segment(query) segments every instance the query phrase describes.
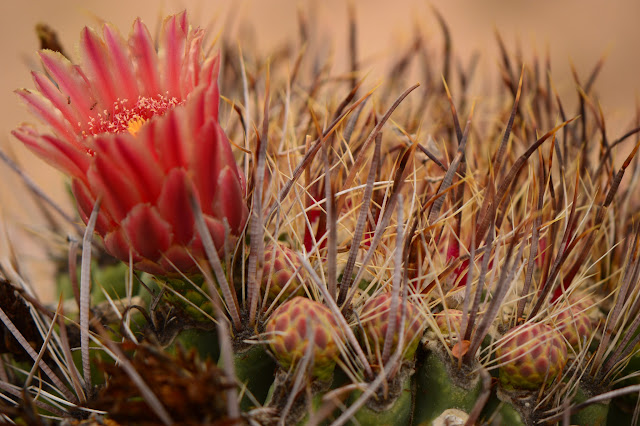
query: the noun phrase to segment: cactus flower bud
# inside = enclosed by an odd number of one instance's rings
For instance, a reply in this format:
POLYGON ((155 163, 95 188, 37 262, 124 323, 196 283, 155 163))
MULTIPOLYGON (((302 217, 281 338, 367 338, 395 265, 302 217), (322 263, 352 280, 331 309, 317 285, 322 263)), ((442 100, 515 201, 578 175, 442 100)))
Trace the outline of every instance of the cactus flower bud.
MULTIPOLYGON (((388 292, 375 297, 367 301, 364 306, 360 317, 366 338, 373 353, 382 353, 388 328, 391 323, 390 316, 390 310, 392 297, 388 292)), ((415 353, 421 336, 423 331, 422 322, 419 310, 411 303, 407 301, 406 308, 406 315, 404 325, 404 347, 403 351, 405 359, 411 359, 415 353)), ((402 313, 399 305, 395 316, 395 330, 391 349, 391 353, 395 352, 399 340, 400 332, 401 317, 402 313)))
POLYGON ((560 312, 555 321, 559 331, 560 331, 566 340, 573 348, 577 349, 585 337, 588 339, 593 330, 593 324, 587 313, 578 309, 571 307, 560 312))
POLYGON ((526 323, 511 330, 504 336, 497 350, 497 358, 500 365, 500 377, 503 385, 514 388, 534 390, 546 383, 550 382, 561 372, 567 361, 567 347, 559 331, 547 325, 538 323, 526 323))
POLYGON ((330 378, 340 351, 336 342, 338 326, 330 310, 320 303, 301 297, 296 297, 277 308, 270 317, 266 325, 266 331, 271 351, 277 360, 284 369, 289 369, 296 366, 303 357, 310 343, 307 337, 311 336, 313 359, 313 363, 311 367, 312 376, 324 381, 330 378))
POLYGON ((264 265, 262 277, 262 288, 266 291, 268 285, 268 300, 275 300, 280 294, 280 300, 284 301, 292 296, 304 296, 304 290, 303 285, 308 276, 306 270, 302 268, 298 257, 294 251, 280 243, 272 243, 265 248, 264 259, 264 265))
POLYGON ((434 316, 437 326, 440 332, 445 335, 457 334, 461 332, 462 328, 462 321, 463 311, 453 309, 449 309, 445 312, 441 312, 435 315, 434 316))

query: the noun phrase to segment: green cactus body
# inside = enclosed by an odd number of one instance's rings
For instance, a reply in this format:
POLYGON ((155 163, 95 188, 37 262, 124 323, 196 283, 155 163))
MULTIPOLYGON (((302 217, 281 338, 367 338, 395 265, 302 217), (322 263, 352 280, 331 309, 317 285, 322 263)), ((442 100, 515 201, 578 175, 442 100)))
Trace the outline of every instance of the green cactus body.
MULTIPOLYGON (((375 354, 380 354, 383 352, 384 342, 390 322, 389 318, 390 314, 391 299, 391 295, 387 293, 375 297, 369 300, 364 306, 361 315, 361 321, 368 344, 364 346, 369 348, 374 362, 375 362, 375 354)), ((412 359, 416 351, 423 330, 419 312, 415 306, 411 303, 407 303, 406 316, 404 327, 404 359, 408 360, 412 359)), ((393 340, 390 354, 396 350, 399 339, 399 332, 402 314, 399 308, 396 313, 395 323, 396 331, 393 336, 393 340)))
MULTIPOLYGON (((233 356, 234 369, 236 378, 241 385, 240 389, 247 388, 239 404, 244 411, 251 409, 255 405, 246 392, 250 392, 259 403, 264 402, 268 391, 273 381, 276 365, 272 357, 268 355, 263 345, 239 345, 242 347, 234 349, 233 356)), ((180 332, 176 338, 175 342, 166 349, 170 353, 175 353, 177 343, 186 348, 195 348, 203 360, 208 358, 215 359, 220 356, 218 335, 215 331, 195 329, 191 328, 180 332)), ((216 365, 223 367, 223 361, 221 357, 216 365)))
MULTIPOLYGON (((602 426, 606 425, 609 412, 610 403, 608 401, 600 403, 592 404, 588 406, 571 416, 571 423, 583 426, 602 426)), ((604 392, 602 389, 595 391, 588 389, 588 385, 581 383, 573 403, 575 404, 579 404, 596 395, 604 392)))
POLYGON ((537 419, 540 413, 536 408, 538 404, 538 394, 534 391, 510 388, 498 387, 495 398, 488 404, 484 411, 487 418, 494 418, 498 424, 510 425, 518 426, 522 425, 531 426, 537 424, 537 419))
POLYGON ((621 404, 620 398, 616 398, 609 406, 606 420, 608 425, 614 426, 628 424, 632 424, 633 418, 633 411, 635 408, 635 403, 631 406, 625 406, 623 401, 621 404))
MULTIPOLYGON (((91 287, 92 303, 98 303, 107 300, 103 290, 113 299, 118 299, 126 297, 126 285, 129 269, 126 264, 120 263, 101 266, 95 261, 93 261, 91 267, 92 282, 97 283, 91 287)), ((64 299, 70 299, 74 297, 70 277, 68 273, 58 274, 56 280, 56 284, 64 299)), ((133 288, 133 296, 137 295, 140 287, 134 279, 133 288)), ((80 271, 78 268, 77 275, 77 280, 80 281, 80 271)))
MULTIPOLYGON (((611 404, 611 411, 614 411, 614 414, 609 413, 609 417, 614 416, 618 417, 625 416, 631 416, 635 409, 639 397, 638 393, 632 393, 630 394, 624 395, 613 400, 613 404, 611 404)), ((626 387, 640 384, 640 377, 633 374, 640 371, 640 355, 637 351, 638 347, 633 350, 637 352, 629 359, 628 364, 621 374, 621 377, 627 377, 619 383, 619 387, 626 387)))
MULTIPOLYGON (((234 360, 235 372, 238 382, 246 386, 246 390, 250 392, 259 403, 263 403, 267 397, 270 387, 273 382, 276 365, 272 358, 268 355, 263 345, 252 345, 241 351, 234 352, 234 360)), ((245 394, 240 403, 241 407, 244 411, 251 409, 254 405, 251 399, 245 394)), ((217 364, 222 366, 222 360, 217 364)))
POLYGON ((215 326, 212 320, 215 316, 213 305, 208 290, 207 285, 202 276, 190 277, 194 284, 178 279, 170 279, 166 280, 167 285, 172 287, 165 292, 168 301, 181 310, 190 321, 204 328, 210 329, 215 326))
POLYGON ((417 382, 417 387, 415 399, 414 425, 426 426, 433 425, 435 420, 441 416, 445 411, 454 408, 468 413, 473 407, 481 391, 481 382, 477 375, 468 375, 451 363, 443 348, 431 345, 433 349, 428 352, 424 361, 417 371, 415 378, 417 382))
MULTIPOLYGON (((410 374, 404 374, 399 384, 400 392, 393 400, 386 403, 383 401, 378 402, 375 397, 371 397, 367 403, 361 408, 357 412, 354 417, 361 426, 396 426, 409 425, 412 417, 412 404, 413 400, 412 391, 412 382, 410 374)), ((349 398, 349 403, 353 403, 359 398, 362 393, 361 391, 354 391, 349 398)))
POLYGON ((324 305, 302 297, 297 297, 282 305, 272 314, 266 325, 266 334, 269 341, 269 346, 276 359, 285 370, 295 367, 304 355, 309 344, 308 335, 313 337, 313 363, 311 367, 312 376, 324 381, 329 379, 332 375, 339 352, 336 342, 337 324, 330 310, 324 305))
POLYGON ((503 387, 508 388, 535 390, 540 388, 543 384, 551 382, 565 366, 567 359, 567 350, 566 345, 559 331, 545 324, 533 323, 527 323, 513 329, 505 335, 497 350, 497 359, 500 364, 500 377, 503 387))
POLYGON ((489 400, 482 413, 481 419, 485 420, 491 418, 492 420, 491 424, 509 426, 525 426, 526 424, 518 410, 513 404, 507 401, 501 401, 498 397, 494 395, 489 400))
POLYGON ((189 349, 194 348, 203 360, 208 358, 216 360, 219 356, 219 342, 217 333, 213 330, 202 330, 194 328, 183 330, 176 336, 174 341, 166 348, 169 353, 175 353, 177 344, 189 349))
POLYGON ((300 266, 302 266, 295 252, 280 242, 269 244, 265 249, 264 258, 264 264, 262 278, 262 288, 265 292, 268 286, 268 300, 272 301, 279 297, 279 300, 284 301, 294 296, 304 296, 304 284, 308 279, 306 270, 300 266))
MULTIPOLYGON (((297 425, 302 426, 306 425, 309 419, 309 414, 319 409, 323 404, 323 399, 324 393, 332 387, 335 387, 335 375, 332 381, 314 380, 308 389, 309 392, 300 392, 295 396, 294 401, 284 420, 284 424, 289 425, 297 425)), ((274 417, 268 417, 260 420, 266 424, 276 424, 275 420, 283 415, 282 410, 290 401, 293 376, 281 370, 277 370, 274 378, 268 389, 264 405, 270 409, 274 409, 278 414, 274 417)), ((335 410, 333 414, 319 424, 324 426, 330 424, 330 419, 339 415, 339 411, 335 410)))

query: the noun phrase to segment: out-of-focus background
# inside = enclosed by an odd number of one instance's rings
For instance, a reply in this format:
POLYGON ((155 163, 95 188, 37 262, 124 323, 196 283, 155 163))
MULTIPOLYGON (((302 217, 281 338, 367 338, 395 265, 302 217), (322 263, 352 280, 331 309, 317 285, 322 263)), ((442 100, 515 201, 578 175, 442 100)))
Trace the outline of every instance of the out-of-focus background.
MULTIPOLYGON (((614 138, 630 127, 634 115, 637 92, 640 88, 640 24, 640 2, 633 0, 605 2, 597 0, 530 1, 524 0, 505 0, 463 1, 435 0, 429 2, 417 0, 352 0, 357 15, 360 58, 370 58, 371 80, 386 69, 384 59, 397 51, 399 44, 409 42, 412 30, 417 25, 440 41, 441 35, 431 8, 435 7, 446 19, 450 28, 457 57, 466 63, 475 50, 482 54, 477 77, 483 80, 491 71, 494 82, 499 58, 494 34, 497 28, 511 52, 519 42, 525 58, 531 58, 534 50, 542 56, 549 50, 554 80, 559 91, 575 99, 574 85, 570 71, 571 61, 584 79, 603 54, 606 60, 595 90, 608 119, 608 131, 614 138)), ((317 17, 320 33, 331 37, 328 42, 333 43, 336 73, 346 70, 346 52, 344 40, 347 33, 347 2, 343 0, 306 1, 284 0, 249 0, 239 1, 171 0, 25 0, 0 2, 0 51, 2 58, 0 85, 0 146, 16 158, 31 177, 53 198, 61 201, 67 210, 72 211, 61 175, 24 150, 9 132, 21 122, 32 120, 13 92, 16 88, 33 87, 28 69, 39 66, 35 51, 39 44, 33 27, 41 21, 58 31, 62 44, 73 56, 81 28, 86 25, 97 27, 103 21, 110 21, 126 35, 134 18, 139 16, 152 28, 156 27, 162 15, 187 9, 193 23, 217 31, 237 31, 239 24, 254 34, 258 48, 266 51, 297 36, 297 13, 300 8, 317 17)), ((21 272, 39 288, 38 292, 45 301, 55 299, 51 282, 45 278, 51 268, 37 238, 26 238, 31 233, 64 244, 64 239, 49 232, 43 218, 36 214, 36 205, 13 174, 0 163, 0 262, 6 267, 10 253, 8 241, 19 242, 21 259, 29 261, 27 269, 21 272)))

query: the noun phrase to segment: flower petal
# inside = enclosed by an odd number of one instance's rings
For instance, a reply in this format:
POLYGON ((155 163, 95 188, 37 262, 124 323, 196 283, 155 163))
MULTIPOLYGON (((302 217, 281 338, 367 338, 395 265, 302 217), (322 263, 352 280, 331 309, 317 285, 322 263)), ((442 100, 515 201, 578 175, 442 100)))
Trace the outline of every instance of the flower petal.
POLYGON ((82 180, 85 180, 85 175, 90 163, 90 158, 87 152, 83 152, 65 141, 49 135, 40 135, 31 128, 27 126, 23 126, 11 132, 12 134, 26 145, 31 150, 44 160, 57 168, 67 174, 82 180))
POLYGON ((158 57, 152 39, 146 26, 138 18, 134 23, 129 39, 130 51, 132 55, 138 81, 142 84, 142 95, 152 97, 161 93, 158 70, 158 57))
POLYGON ((214 57, 207 59, 203 65, 200 78, 198 84, 207 88, 205 95, 205 101, 207 117, 210 117, 218 121, 219 99, 219 90, 217 81, 218 79, 220 63, 220 59, 219 54, 214 57))
POLYGON ((235 166, 235 162, 229 141, 217 122, 211 118, 202 128, 196 139, 192 154, 192 168, 194 172, 194 181, 202 199, 203 211, 207 214, 213 214, 213 200, 216 198, 218 189, 218 178, 220 173, 223 168, 229 165, 235 166))
POLYGON ((136 252, 132 248, 127 236, 126 235, 123 228, 119 227, 113 231, 106 234, 104 241, 105 248, 111 255, 125 262, 129 262, 130 251, 131 253, 131 259, 134 264, 144 259, 136 252))
POLYGON ((198 81, 199 85, 209 86, 213 84, 217 84, 218 79, 219 75, 220 63, 220 55, 218 52, 216 55, 206 59, 202 66, 198 81))
POLYGON ((44 123, 50 125, 59 136, 63 137, 72 144, 79 146, 76 142, 76 132, 66 119, 59 109, 54 106, 51 101, 39 93, 30 91, 26 89, 22 89, 14 92, 25 101, 28 106, 30 111, 44 123))
POLYGON ((112 215, 117 222, 122 221, 135 206, 143 202, 143 197, 136 187, 132 186, 130 182, 120 169, 114 166, 114 162, 104 156, 96 156, 92 165, 87 172, 87 176, 92 192, 103 199, 102 204, 103 208, 112 215))
POLYGON ((195 272, 199 269, 192 259, 196 257, 192 255, 186 247, 179 245, 174 245, 163 253, 163 257, 160 261, 160 264, 165 271, 175 272, 180 271, 183 273, 195 272))
MULTIPOLYGON (((75 178, 72 182, 71 187, 80 215, 84 223, 88 223, 89 218, 94 206, 96 199, 87 186, 82 182, 75 178)), ((104 209, 100 209, 97 220, 95 230, 99 235, 105 235, 116 226, 109 214, 104 209)))
POLYGON ((187 157, 188 144, 191 139, 183 131, 181 123, 186 120, 183 108, 176 108, 163 116, 154 120, 150 128, 153 132, 153 141, 158 160, 162 167, 165 173, 177 167, 183 167, 187 165, 186 159, 187 157))
MULTIPOLYGON (((210 216, 205 216, 205 222, 213 241, 214 245, 220 254, 223 252, 225 239, 225 229, 223 224, 221 221, 210 216)), ((194 257, 199 258, 206 258, 206 254, 202 242, 200 234, 196 234, 196 237, 191 246, 194 257)), ((233 244, 230 240, 230 245, 233 244)))
MULTIPOLYGON (((205 88, 199 87, 190 94, 188 101, 185 106, 187 110, 186 114, 189 121, 189 129, 200 129, 207 120, 209 116, 207 115, 205 99, 205 88)), ((192 133, 198 133, 196 131, 192 133)))
POLYGON ((78 133, 87 128, 87 123, 82 121, 82 119, 77 111, 72 107, 70 98, 64 96, 48 77, 39 72, 32 72, 32 76, 37 90, 53 104, 63 115, 77 134, 78 133))
POLYGON ((180 27, 181 30, 186 33, 189 29, 187 13, 185 9, 175 15, 176 17, 176 21, 180 27))
POLYGON ((194 183, 201 198, 202 209, 205 214, 212 214, 213 200, 215 196, 217 181, 219 170, 216 169, 217 144, 218 144, 217 134, 214 121, 210 120, 207 124, 203 126, 200 133, 196 139, 192 154, 192 167, 194 183))
POLYGON ((217 82, 217 69, 218 55, 216 58, 210 59, 205 62, 205 68, 207 68, 209 73, 215 73, 215 78, 209 83, 202 83, 202 79, 199 80, 199 85, 190 93, 187 105, 188 114, 192 129, 199 129, 204 123, 210 119, 218 121, 219 100, 220 98, 217 82))
POLYGON ((108 161, 111 166, 123 175, 123 179, 127 180, 130 185, 134 186, 141 197, 141 202, 155 202, 161 191, 164 175, 157 161, 145 150, 144 146, 137 143, 137 138, 126 133, 122 133, 109 138, 105 137, 97 138, 94 145, 95 154, 101 158, 108 161))
POLYGON ((165 221, 162 218, 156 209, 148 204, 140 204, 130 211, 126 218, 122 221, 122 225, 134 250, 147 259, 154 261, 158 260, 163 252, 167 250, 171 244, 171 226, 165 221))
POLYGON ((134 269, 140 271, 145 272, 152 275, 164 275, 168 273, 168 271, 162 267, 157 263, 146 259, 142 259, 141 261, 134 264, 134 269))
POLYGON ((100 38, 92 29, 85 27, 81 33, 80 44, 80 53, 84 63, 83 70, 94 88, 94 92, 97 96, 103 108, 110 108, 117 98, 112 76, 110 71, 113 67, 104 42, 100 38))
POLYGON ((194 89, 197 86, 201 67, 202 44, 204 37, 204 30, 197 29, 189 33, 185 55, 184 64, 183 62, 180 80, 180 94, 184 100, 194 89))
POLYGON ((163 23, 161 30, 158 57, 161 64, 160 73, 163 84, 163 94, 167 94, 168 97, 181 97, 180 82, 181 69, 185 54, 184 53, 187 35, 180 24, 177 20, 177 16, 174 15, 167 18, 163 23))
POLYGON ((105 42, 110 54, 113 65, 112 70, 116 86, 115 95, 122 100, 127 99, 134 102, 139 96, 139 92, 131 57, 123 39, 119 32, 110 25, 106 23, 103 28, 103 33, 105 42))
POLYGON ((235 170, 235 163, 224 168, 221 172, 217 180, 218 188, 217 195, 214 201, 214 211, 219 219, 226 218, 233 233, 238 234, 241 232, 248 217, 248 209, 243 198, 243 192, 235 170))
POLYGON ((47 71, 57 83, 60 90, 69 100, 70 104, 85 122, 87 122, 98 113, 94 111, 96 105, 96 100, 90 87, 87 83, 84 77, 72 63, 68 59, 58 52, 43 50, 39 54, 44 66, 47 71))
POLYGON ((188 186, 192 185, 184 169, 175 169, 170 172, 165 181, 157 205, 159 211, 161 215, 172 227, 175 243, 186 245, 193 239, 194 231, 194 219, 190 208, 190 204, 188 186))

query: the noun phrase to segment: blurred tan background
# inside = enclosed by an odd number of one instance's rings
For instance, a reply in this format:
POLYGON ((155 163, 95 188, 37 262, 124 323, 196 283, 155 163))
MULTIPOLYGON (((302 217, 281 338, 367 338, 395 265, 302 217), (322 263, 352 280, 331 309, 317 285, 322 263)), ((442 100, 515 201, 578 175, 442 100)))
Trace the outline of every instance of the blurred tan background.
MULTIPOLYGON (((436 7, 446 19, 450 27, 457 55, 467 63, 469 56, 476 50, 482 54, 478 76, 483 79, 489 70, 495 73, 498 58, 494 33, 496 27, 512 52, 518 39, 527 59, 535 48, 542 55, 549 47, 554 80, 560 91, 575 99, 569 65, 572 60, 584 79, 601 56, 606 55, 607 59, 596 89, 605 112, 609 118, 609 132, 613 138, 629 128, 634 112, 636 96, 640 87, 639 71, 640 65, 640 2, 631 0, 605 2, 593 0, 541 1, 511 0, 460 1, 434 0, 430 2, 414 0, 354 0, 359 24, 359 58, 382 57, 393 50, 397 43, 409 40, 409 33, 417 22, 437 40, 442 40, 430 6, 436 7)), ((19 122, 32 120, 13 92, 16 88, 33 87, 28 69, 38 66, 35 54, 38 44, 34 29, 37 22, 45 22, 58 31, 63 45, 73 54, 82 26, 99 26, 100 19, 112 22, 126 35, 134 18, 139 16, 154 29, 161 15, 187 9, 194 24, 204 26, 212 24, 213 31, 220 31, 231 10, 254 31, 259 48, 267 50, 297 35, 297 8, 312 10, 318 15, 321 34, 331 34, 334 40, 346 37, 347 2, 340 0, 311 1, 275 0, 215 1, 193 0, 100 0, 36 0, 4 1, 0 4, 0 50, 2 57, 0 89, 0 144, 3 150, 13 153, 33 178, 55 199, 68 201, 60 175, 24 150, 9 133, 19 122)), ((24 189, 4 165, 0 163, 0 262, 6 265, 8 252, 7 238, 20 241, 20 259, 29 262, 23 273, 27 279, 35 279, 43 300, 54 299, 51 282, 43 278, 50 269, 38 238, 55 239, 46 230, 43 219, 36 214, 34 201, 24 196, 24 189), (34 233, 40 237, 25 238, 34 233)), ((343 44, 334 48, 337 62, 346 55, 343 44)), ((372 67, 372 79, 383 70, 372 67)), ((345 71, 338 62, 333 72, 345 71)), ((73 207, 63 204, 69 212, 73 207)))

